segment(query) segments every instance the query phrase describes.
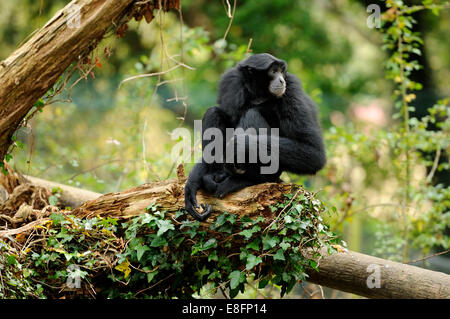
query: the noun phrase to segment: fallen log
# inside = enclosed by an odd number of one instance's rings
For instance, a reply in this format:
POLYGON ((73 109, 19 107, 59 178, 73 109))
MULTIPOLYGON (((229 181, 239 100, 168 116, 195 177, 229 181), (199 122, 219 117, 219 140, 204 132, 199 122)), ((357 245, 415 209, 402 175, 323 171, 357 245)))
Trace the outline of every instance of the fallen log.
POLYGON ((370 298, 389 299, 450 299, 450 275, 440 272, 428 270, 418 267, 387 260, 351 251, 343 250, 344 251, 327 256, 319 262, 319 272, 311 270, 307 271, 309 282, 370 298))
POLYGON ((46 180, 31 176, 25 175, 24 177, 32 184, 51 190, 55 189, 60 191, 59 204, 64 207, 70 207, 73 209, 77 208, 87 201, 95 199, 101 196, 103 194, 67 185, 46 180))
MULTIPOLYGON (((184 187, 185 179, 173 180, 168 180, 141 185, 122 192, 106 194, 85 203, 73 211, 73 214, 78 217, 85 218, 92 216, 105 216, 117 218, 124 218, 136 216, 145 212, 145 209, 153 204, 158 204, 160 208, 169 212, 173 212, 184 209, 184 187)), ((197 198, 199 202, 212 204, 214 212, 227 212, 241 217, 247 215, 251 216, 258 215, 268 216, 273 214, 270 207, 282 202, 285 198, 285 194, 292 192, 293 184, 271 183, 267 183, 249 187, 232 194, 221 200, 209 194, 202 191, 198 192, 197 198)), ((214 218, 214 214, 206 221, 210 221, 214 218)))
MULTIPOLYGON (((329 255, 324 250, 318 264, 318 271, 311 268, 307 268, 308 281, 317 284, 371 298, 450 298, 450 275, 395 262, 338 248, 339 252, 329 255)), ((184 195, 183 190, 185 179, 181 177, 177 179, 142 185, 122 192, 106 194, 86 202, 71 213, 77 217, 84 218, 99 216, 127 219, 144 214, 147 207, 157 204, 159 210, 167 212, 173 219, 176 212, 184 209, 184 195)), ((275 220, 280 213, 274 213, 271 208, 278 203, 283 201, 285 195, 299 190, 295 185, 269 183, 249 187, 239 192, 230 195, 220 200, 202 192, 198 196, 199 201, 214 205, 215 211, 209 219, 201 224, 200 229, 208 232, 209 236, 216 236, 210 227, 217 217, 218 213, 224 211, 237 216, 265 216, 269 222, 275 220)), ((0 232, 1 237, 7 232, 0 232)), ((34 180, 39 182, 43 185, 42 180, 34 180)))

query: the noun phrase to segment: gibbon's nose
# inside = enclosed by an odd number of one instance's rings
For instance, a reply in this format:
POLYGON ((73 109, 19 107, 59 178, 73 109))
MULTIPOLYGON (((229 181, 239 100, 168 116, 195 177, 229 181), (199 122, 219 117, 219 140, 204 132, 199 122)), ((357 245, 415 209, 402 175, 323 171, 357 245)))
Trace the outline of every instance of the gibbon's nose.
POLYGON ((280 83, 284 85, 285 84, 285 80, 281 77, 279 79, 280 83))

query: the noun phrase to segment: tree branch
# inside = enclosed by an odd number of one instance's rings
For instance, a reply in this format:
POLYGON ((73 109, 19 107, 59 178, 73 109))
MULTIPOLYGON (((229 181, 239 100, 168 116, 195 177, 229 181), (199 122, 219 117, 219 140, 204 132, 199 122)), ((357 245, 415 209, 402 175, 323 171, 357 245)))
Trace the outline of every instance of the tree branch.
MULTIPOLYGON (((322 252, 323 258, 319 263, 318 272, 312 269, 307 269, 308 281, 317 284, 371 298, 450 298, 450 276, 446 274, 395 262, 359 253, 339 249, 342 251, 329 256, 326 251, 322 252), (369 284, 373 284, 374 288, 369 288, 369 284)), ((170 180, 145 184, 122 192, 105 194, 99 197, 97 193, 90 192, 34 178, 28 178, 38 185, 46 187, 56 185, 62 189, 64 198, 74 198, 79 195, 88 201, 76 209, 72 213, 79 217, 86 218, 99 215, 104 217, 127 218, 138 215, 145 212, 145 208, 152 204, 158 204, 160 209, 165 210, 170 214, 184 207, 184 186, 185 178, 181 177, 177 180, 170 180)), ((198 195, 199 201, 212 204, 216 212, 226 211, 240 216, 247 215, 263 215, 268 216, 271 212, 269 207, 283 200, 284 195, 296 189, 296 185, 288 184, 267 183, 246 188, 238 192, 231 194, 220 200, 200 191, 198 195)), ((209 224, 215 217, 214 213, 208 220, 202 223, 208 229, 209 224)))

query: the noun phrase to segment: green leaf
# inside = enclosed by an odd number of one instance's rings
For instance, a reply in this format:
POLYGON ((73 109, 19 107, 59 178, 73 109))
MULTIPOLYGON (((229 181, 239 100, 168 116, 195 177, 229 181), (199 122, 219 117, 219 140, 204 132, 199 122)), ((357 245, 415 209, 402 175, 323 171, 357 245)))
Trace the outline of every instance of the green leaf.
POLYGON ((246 240, 249 240, 252 236, 252 235, 262 229, 257 225, 256 225, 251 228, 252 229, 247 229, 240 232, 239 234, 245 237, 246 240))
POLYGON ((259 280, 258 289, 262 289, 266 287, 269 282, 269 279, 264 279, 260 281, 259 280))
POLYGON ((263 249, 266 250, 270 249, 276 246, 279 242, 280 241, 278 237, 276 236, 267 236, 263 241, 263 249))
POLYGON ((138 261, 140 261, 142 257, 146 250, 147 251, 151 249, 147 246, 143 245, 137 245, 136 248, 137 257, 138 261))
POLYGON ((318 271, 317 263, 313 260, 309 260, 309 264, 314 270, 318 271))
POLYGON ((294 207, 297 212, 300 213, 303 211, 304 207, 302 204, 296 204, 294 207))
POLYGON ((217 251, 215 250, 209 254, 208 257, 208 262, 211 261, 218 261, 218 258, 217 251))
POLYGON ((50 217, 52 220, 54 225, 58 225, 63 221, 65 220, 64 216, 62 214, 54 213, 50 215, 50 217))
POLYGON ((202 246, 201 250, 204 251, 202 250, 207 250, 211 248, 216 248, 217 246, 217 240, 214 238, 212 238, 210 239, 202 245, 202 246))
POLYGON ((186 212, 182 210, 179 210, 175 212, 175 218, 180 218, 178 217, 182 216, 186 214, 186 212))
POLYGON ((206 278, 209 280, 214 280, 216 278, 221 278, 221 273, 218 271, 214 271, 206 278))
POLYGON ((259 248, 260 240, 258 239, 253 240, 251 243, 250 243, 246 245, 247 250, 248 249, 252 249, 256 251, 259 251, 260 247, 259 248))
POLYGON ((285 217, 284 215, 284 220, 286 224, 290 224, 290 223, 294 222, 294 220, 291 216, 287 215, 285 217))
POLYGON ((239 284, 245 281, 245 273, 237 270, 230 273, 230 274, 228 278, 231 279, 230 284, 230 288, 233 290, 238 287, 239 284))
POLYGON ((197 271, 195 274, 200 280, 205 276, 209 274, 210 272, 211 271, 207 269, 204 265, 202 269, 197 271))
POLYGON ((49 204, 53 206, 57 206, 56 205, 58 202, 58 197, 54 195, 50 195, 52 196, 49 196, 48 201, 49 199, 49 204))
POLYGON ((156 223, 159 228, 157 234, 157 236, 161 236, 163 234, 167 231, 169 230, 173 230, 175 229, 173 224, 168 220, 157 220, 156 223))
POLYGON ((148 283, 150 283, 158 273, 158 270, 155 271, 147 273, 147 279, 148 283))
POLYGON ((288 282, 290 281, 291 277, 292 276, 288 273, 284 272, 283 271, 282 276, 283 281, 288 282))
POLYGON ((247 259, 246 268, 247 270, 251 270, 252 269, 257 265, 262 262, 262 261, 261 257, 252 255, 248 255, 247 259))
POLYGON ((279 249, 273 257, 274 260, 278 260, 285 261, 284 253, 282 249, 279 249))
POLYGON ((167 244, 167 242, 165 238, 159 236, 155 236, 153 240, 151 242, 150 246, 153 247, 157 247, 166 246, 167 244))

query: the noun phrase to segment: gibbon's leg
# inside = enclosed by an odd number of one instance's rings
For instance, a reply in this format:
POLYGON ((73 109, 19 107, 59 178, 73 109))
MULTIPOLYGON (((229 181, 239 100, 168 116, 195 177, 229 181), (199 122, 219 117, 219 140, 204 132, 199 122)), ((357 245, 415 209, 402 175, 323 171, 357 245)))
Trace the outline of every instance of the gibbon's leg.
MULTIPOLYGON (((185 208, 192 216, 198 220, 205 220, 210 214, 212 210, 212 206, 205 204, 198 205, 196 198, 197 191, 202 188, 211 193, 214 194, 217 188, 217 181, 221 181, 227 177, 223 169, 223 163, 219 163, 215 162, 209 163, 206 162, 203 155, 201 160, 197 163, 196 163, 189 176, 185 186, 185 208), (203 213, 199 213, 197 209, 203 208, 203 213)), ((205 131, 210 128, 215 128, 222 132, 223 143, 222 148, 225 144, 226 128, 230 126, 228 115, 217 107, 211 107, 206 112, 202 121, 202 145, 203 149, 214 140, 205 140, 204 135, 205 131)), ((215 156, 215 150, 210 155, 215 156)))

